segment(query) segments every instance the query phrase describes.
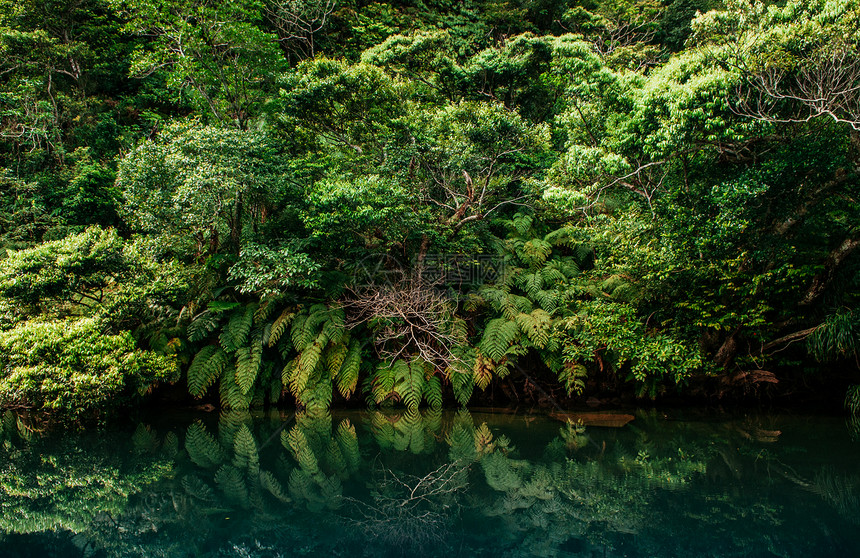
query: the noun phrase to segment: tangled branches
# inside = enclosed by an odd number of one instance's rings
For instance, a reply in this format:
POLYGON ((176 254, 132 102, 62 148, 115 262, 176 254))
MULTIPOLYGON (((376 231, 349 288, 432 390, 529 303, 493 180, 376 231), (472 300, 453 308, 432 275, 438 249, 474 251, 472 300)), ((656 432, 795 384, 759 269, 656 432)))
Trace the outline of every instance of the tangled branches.
POLYGON ((344 301, 343 307, 347 314, 347 326, 352 327, 367 323, 375 332, 375 342, 378 355, 391 363, 400 358, 417 357, 443 370, 447 368, 456 360, 453 349, 466 343, 467 339, 464 322, 454 315, 454 308, 447 296, 439 289, 437 284, 426 279, 418 270, 408 275, 402 274, 394 280, 381 285, 373 284, 352 292, 351 297, 344 301))
POLYGON ((838 123, 845 123, 855 130, 860 130, 860 55, 855 48, 847 45, 836 45, 828 52, 822 52, 799 61, 795 67, 785 64, 767 64, 762 68, 753 70, 740 63, 745 79, 737 88, 736 101, 731 108, 736 114, 775 123, 808 122, 819 117, 826 117, 838 123))
POLYGON ((370 539, 382 542, 387 546, 405 551, 410 550, 422 554, 432 546, 446 541, 446 527, 458 512, 457 499, 453 497, 467 488, 467 474, 469 462, 456 460, 440 466, 422 477, 397 473, 382 466, 380 470, 382 477, 378 482, 372 503, 350 499, 346 499, 353 504, 355 514, 348 520, 360 528, 370 539))

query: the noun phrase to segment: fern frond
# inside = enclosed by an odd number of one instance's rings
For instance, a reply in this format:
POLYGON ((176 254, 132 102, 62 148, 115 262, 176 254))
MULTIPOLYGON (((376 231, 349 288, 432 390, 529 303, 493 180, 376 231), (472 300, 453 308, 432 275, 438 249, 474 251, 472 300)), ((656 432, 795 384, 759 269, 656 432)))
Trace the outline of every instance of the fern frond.
POLYGON ((569 227, 563 227, 551 232, 544 236, 544 241, 554 246, 563 246, 571 248, 576 246, 575 237, 574 239, 573 230, 569 227))
POLYGON ((237 384, 242 390, 243 394, 248 394, 251 390, 257 378, 260 368, 262 360, 262 340, 259 335, 255 335, 251 340, 250 346, 239 348, 236 352, 236 370, 235 379, 237 384))
POLYGON ((345 315, 343 309, 339 308, 334 308, 328 312, 328 320, 324 322, 321 333, 329 342, 335 343, 340 343, 342 338, 346 334, 345 323, 345 315))
POLYGON ((214 492, 210 486, 194 475, 185 475, 182 479, 181 483, 184 490, 188 495, 204 502, 214 502, 214 492))
POLYGON ((400 375, 396 379, 395 391, 400 401, 409 409, 417 409, 420 405, 424 390, 425 379, 424 362, 420 359, 414 359, 405 366, 398 366, 397 369, 400 375))
POLYGON ((545 310, 537 309, 529 314, 520 314, 517 318, 517 323, 521 330, 535 347, 542 349, 549 343, 550 331, 552 324, 551 316, 545 310))
POLYGON ((342 341, 336 342, 330 341, 329 345, 325 353, 326 368, 333 379, 342 367, 344 360, 349 350, 349 336, 347 333, 342 341))
POLYGON ((253 316, 256 308, 255 305, 251 304, 234 312, 230 319, 223 329, 219 339, 222 347, 227 353, 232 353, 245 344, 253 323, 253 316))
POLYGON ((216 483, 229 501, 244 508, 250 507, 250 501, 244 473, 238 469, 229 465, 223 465, 217 472, 215 476, 216 483))
POLYGON ((272 347, 277 344, 287 330, 288 327, 292 320, 296 315, 295 310, 288 308, 283 310, 279 316, 274 321, 271 326, 268 341, 268 346, 272 347))
POLYGON ((289 432, 283 432, 281 436, 282 445, 292 450, 293 456, 301 469, 309 475, 314 476, 320 474, 319 464, 316 457, 313 452, 303 431, 298 426, 294 426, 289 432))
POLYGON ((466 351, 455 360, 447 371, 449 380, 450 379, 456 400, 463 406, 467 404, 471 397, 475 386, 473 371, 474 364, 476 359, 474 349, 466 351))
POLYGON ((398 360, 393 363, 380 363, 372 376, 372 395, 375 403, 379 404, 394 394, 395 385, 398 379, 404 377, 408 374, 408 364, 402 360, 398 360))
POLYGON ((297 351, 303 350, 306 344, 303 338, 304 324, 308 318, 306 311, 303 311, 294 317, 291 322, 291 339, 293 348, 297 351))
POLYGON ((361 361, 361 343, 354 339, 350 344, 349 349, 335 378, 338 390, 347 400, 354 392, 358 383, 361 361))
POLYGON ((227 355, 217 346, 211 345, 205 347, 198 352, 188 369, 187 374, 188 393, 195 397, 202 397, 205 393, 206 389, 219 377, 227 363, 227 355))
POLYGON ((322 369, 318 368, 309 382, 299 395, 298 399, 307 410, 312 411, 317 411, 328 410, 331 405, 333 394, 333 387, 331 379, 328 375, 322 373, 322 369))
POLYGON ((187 330, 189 341, 194 342, 198 342, 207 338, 212 332, 216 330, 221 320, 221 314, 207 310, 196 317, 189 325, 187 330))
POLYGON ((293 376, 295 375, 295 370, 298 358, 297 357, 287 362, 282 371, 281 376, 282 383, 284 386, 288 386, 291 384, 293 376))
POLYGON ((431 409, 441 409, 443 402, 442 384, 438 376, 434 375, 425 381, 423 397, 424 397, 431 409))
POLYGON ((553 312, 559 307, 561 300, 561 293, 556 290, 542 290, 537 294, 536 300, 542 309, 548 312, 553 312))
POLYGON ((552 252, 552 246, 543 239, 533 238, 522 245, 520 249, 516 251, 517 256, 524 262, 533 268, 539 266, 547 260, 552 252))
POLYGON ((237 410, 246 410, 249 408, 253 394, 249 393, 247 395, 235 381, 235 373, 230 369, 231 374, 226 373, 222 375, 219 385, 219 395, 222 408, 237 410))
POLYGON ((297 351, 301 351, 317 337, 321 325, 330 319, 330 315, 327 307, 323 304, 315 304, 309 309, 307 319, 302 321, 298 337, 293 336, 294 345, 297 351))
POLYGON ((284 299, 285 295, 276 295, 268 297, 261 301, 254 315, 254 323, 260 325, 267 320, 272 313, 284 299))
POLYGON ((201 467, 208 468, 218 465, 224 461, 225 455, 221 446, 215 438, 215 437, 208 433, 201 422, 197 421, 189 426, 187 430, 185 442, 185 447, 190 459, 196 464, 201 467))
POLYGON ((312 374, 319 364, 322 356, 323 346, 316 342, 305 347, 297 358, 295 369, 290 380, 290 389, 294 396, 298 396, 300 392, 304 390, 312 374))
POLYGON ((292 501, 290 497, 285 492, 279 481, 277 479, 270 471, 261 471, 260 476, 260 484, 262 488, 270 493, 274 497, 281 502, 288 503, 292 501))
POLYGON ((247 425, 243 424, 237 432, 234 438, 234 454, 233 465, 238 468, 243 469, 252 469, 259 466, 259 457, 255 438, 254 437, 247 425))
POLYGON ((336 439, 350 474, 357 472, 361 462, 360 452, 355 428, 348 419, 345 419, 339 424, 336 435, 336 439))
POLYGON ((537 272, 524 274, 522 278, 522 288, 532 299, 536 299, 538 294, 542 289, 544 284, 542 272, 538 271, 537 272))
POLYGON ((478 350, 476 353, 476 357, 473 370, 474 384, 482 390, 484 390, 488 387, 492 380, 492 375, 496 368, 496 364, 492 359, 485 356, 478 350))
POLYGON ((565 363, 558 372, 559 379, 564 386, 569 396, 574 393, 581 394, 585 387, 585 379, 587 376, 587 369, 583 365, 576 363, 565 363))
POLYGON ((530 215, 518 213, 508 222, 510 228, 516 233, 523 237, 528 236, 533 224, 533 219, 530 215))
POLYGON ((496 318, 488 322, 481 340, 478 346, 480 352, 489 357, 495 361, 500 361, 504 357, 512 343, 516 342, 520 335, 520 329, 515 321, 509 321, 503 318, 496 318))

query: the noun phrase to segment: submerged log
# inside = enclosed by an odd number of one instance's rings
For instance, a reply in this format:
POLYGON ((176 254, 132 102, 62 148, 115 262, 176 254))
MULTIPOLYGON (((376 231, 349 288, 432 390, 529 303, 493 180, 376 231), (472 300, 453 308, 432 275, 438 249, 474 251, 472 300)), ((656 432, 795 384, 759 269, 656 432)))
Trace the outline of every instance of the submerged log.
POLYGON ((578 423, 587 426, 592 426, 618 428, 622 427, 634 420, 634 416, 630 414, 603 412, 557 412, 548 414, 552 418, 564 422, 578 423))

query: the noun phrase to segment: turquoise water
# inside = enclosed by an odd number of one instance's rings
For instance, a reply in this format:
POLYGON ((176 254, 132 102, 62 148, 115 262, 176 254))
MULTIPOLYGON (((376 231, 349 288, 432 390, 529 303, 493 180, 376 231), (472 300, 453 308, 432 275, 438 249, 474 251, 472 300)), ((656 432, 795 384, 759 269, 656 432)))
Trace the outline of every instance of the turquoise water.
POLYGON ((601 416, 590 413, 564 417, 509 413, 359 412, 298 416, 284 412, 174 414, 97 432, 43 434, 23 417, 5 414, 0 435, 0 556, 590 556, 860 556, 860 446, 856 426, 838 418, 757 414, 733 417, 648 411, 601 416))

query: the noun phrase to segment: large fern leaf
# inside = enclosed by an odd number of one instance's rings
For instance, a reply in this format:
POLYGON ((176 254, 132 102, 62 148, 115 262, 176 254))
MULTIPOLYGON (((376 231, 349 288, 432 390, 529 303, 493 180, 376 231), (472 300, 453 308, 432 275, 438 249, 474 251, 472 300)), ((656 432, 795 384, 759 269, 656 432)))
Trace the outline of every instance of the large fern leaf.
POLYGON ((220 337, 220 343, 223 349, 228 353, 232 353, 242 346, 246 344, 247 338, 253 324, 253 319, 256 305, 248 305, 243 308, 236 310, 231 316, 229 320, 222 330, 220 337))
POLYGON ((226 497, 229 502, 236 504, 244 508, 250 507, 250 501, 244 473, 235 467, 228 465, 223 465, 217 472, 215 476, 216 483, 226 497))
POLYGON ((480 352, 497 362, 503 359, 512 343, 516 342, 520 335, 520 330, 516 322, 507 320, 503 318, 496 318, 488 322, 481 340, 478 346, 480 352))
POLYGON ((235 434, 233 447, 234 453, 233 465, 241 469, 255 469, 259 464, 259 457, 255 438, 254 437, 247 425, 243 424, 235 434))
POLYGON ((260 481, 261 487, 267 491, 278 500, 285 503, 291 502, 291 500, 284 490, 282 486, 275 476, 270 471, 262 471, 260 474, 260 481))
POLYGON ((339 392, 347 399, 354 393, 358 382, 361 362, 361 345, 357 340, 353 340, 350 344, 349 350, 345 357, 336 377, 336 381, 339 392))
POLYGON ((191 342, 198 342, 207 338, 212 332, 216 330, 221 320, 221 314, 207 310, 196 317, 188 326, 188 337, 191 342))
POLYGON ((441 381, 438 376, 433 375, 425 382, 423 395, 429 406, 433 409, 441 409, 443 402, 443 394, 441 381))
POLYGON ((205 468, 213 467, 222 463, 225 459, 225 455, 221 446, 215 438, 211 434, 207 432, 201 421, 197 421, 189 426, 186 435, 185 444, 186 450, 191 460, 196 464, 205 468))
POLYGON ((253 393, 246 394, 236 382, 234 373, 226 374, 223 374, 219 383, 219 393, 221 405, 224 409, 245 410, 249 408, 253 393))
POLYGON ((417 409, 420 405, 424 391, 425 378, 424 363, 421 359, 414 359, 405 366, 396 366, 398 374, 396 380, 395 392, 402 403, 409 409, 417 409))
POLYGON ((536 309, 531 314, 520 314, 517 318, 517 323, 521 330, 535 347, 541 349, 545 348, 549 341, 550 331, 552 324, 551 316, 545 311, 540 309, 536 309))
POLYGON ((206 390, 221 374, 227 362, 227 356, 222 349, 213 345, 202 348, 195 357, 188 369, 187 374, 188 392, 195 397, 201 397, 205 394, 206 390))
POLYGON ((360 452, 355 428, 348 419, 344 419, 339 425, 337 431, 336 438, 349 471, 351 474, 357 472, 361 462, 360 452))
POLYGON ((257 378, 260 368, 262 360, 262 340, 260 335, 254 335, 249 346, 239 348, 236 352, 236 382, 242 390, 244 394, 248 394, 251 390, 257 378))
POLYGON ((274 321, 271 326, 268 339, 268 346, 272 347, 276 345, 287 330, 290 323, 297 313, 290 308, 285 308, 274 321))

